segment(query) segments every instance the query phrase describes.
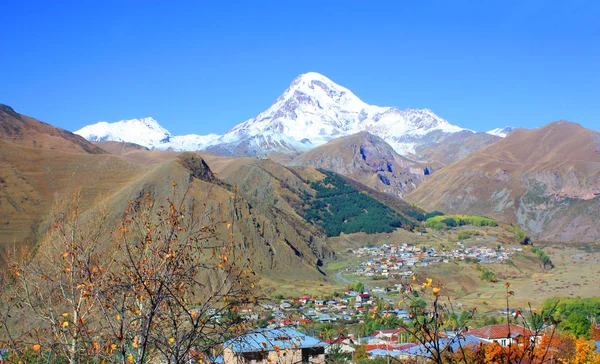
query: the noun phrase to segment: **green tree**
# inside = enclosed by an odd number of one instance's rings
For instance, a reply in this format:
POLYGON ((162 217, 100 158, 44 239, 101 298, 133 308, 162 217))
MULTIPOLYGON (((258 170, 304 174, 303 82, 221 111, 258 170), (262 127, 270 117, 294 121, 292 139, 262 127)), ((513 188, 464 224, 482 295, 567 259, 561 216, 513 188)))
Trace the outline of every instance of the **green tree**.
POLYGON ((589 340, 590 336, 590 331, 591 323, 586 316, 579 312, 574 311, 565 320, 560 323, 560 328, 564 331, 568 332, 578 337, 584 337, 589 340))

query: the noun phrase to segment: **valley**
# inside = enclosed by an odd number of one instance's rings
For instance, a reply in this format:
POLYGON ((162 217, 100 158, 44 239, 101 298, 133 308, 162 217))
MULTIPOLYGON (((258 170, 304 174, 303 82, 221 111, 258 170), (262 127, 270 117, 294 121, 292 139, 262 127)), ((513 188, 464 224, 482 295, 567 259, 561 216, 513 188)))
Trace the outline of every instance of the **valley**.
MULTIPOLYGON (((94 223, 99 206, 104 206, 106 229, 93 233, 99 248, 94 259, 110 262, 122 246, 113 242, 122 233, 128 211, 148 200, 147 214, 160 216, 168 210, 175 214, 168 226, 190 214, 202 225, 202 243, 212 245, 213 256, 202 253, 194 259, 183 259, 181 264, 207 259, 190 282, 189 294, 218 297, 231 271, 239 275, 234 282, 240 285, 240 295, 225 300, 226 317, 237 311, 255 327, 294 327, 321 335, 348 332, 369 335, 377 328, 411 325, 414 312, 405 302, 421 302, 429 287, 434 287, 434 299, 449 303, 451 313, 475 325, 502 320, 508 315, 536 310, 559 297, 577 299, 596 296, 594 279, 600 262, 600 247, 584 239, 596 239, 598 230, 588 221, 597 216, 595 134, 568 123, 551 124, 541 131, 514 131, 502 139, 496 135, 460 133, 447 135, 434 144, 417 149, 424 154, 400 156, 385 140, 369 132, 340 137, 303 153, 276 152, 271 155, 216 155, 203 151, 187 152, 151 149, 134 143, 106 141, 92 142, 22 115, 5 106, 1 109, 0 163, 0 232, 3 260, 0 272, 16 266, 15 251, 34 258, 29 264, 81 254, 58 251, 53 235, 61 212, 55 203, 76 193, 84 227, 94 223), (579 131, 588 144, 574 162, 556 147, 571 148, 576 141, 562 137, 565 129, 579 131), (554 145, 552 151, 563 158, 556 164, 542 140, 535 147, 541 154, 513 146, 524 136, 534 139, 540 133, 554 145), (247 259, 240 271, 228 258, 247 259), (523 182, 515 190, 507 191, 513 177, 523 182), (491 183, 488 164, 504 167, 496 170, 491 183), (572 214, 585 205, 590 215, 572 214), (562 232, 551 237, 547 231, 549 226, 562 232), (511 288, 509 310, 507 306, 508 284, 511 288), (585 173, 575 171, 585 164, 585 173), (499 205, 484 204, 499 199, 499 205), (582 223, 582 228, 567 228, 582 223), (519 209, 513 212, 517 198, 519 209), (236 301, 245 296, 243 305, 236 301)), ((215 315, 227 333, 234 326, 215 315)), ((36 326, 34 321, 15 315, 24 324, 36 326)), ((164 259, 171 259, 175 251, 166 247, 164 259)), ((222 305, 206 301, 211 313, 222 305)), ((144 239, 155 244, 162 242, 147 235, 144 239)), ((67 267, 60 275, 71 272, 67 267)))
MULTIPOLYGON (((520 303, 539 302, 553 295, 578 296, 592 293, 587 282, 576 282, 575 271, 594 272, 594 253, 585 253, 595 244, 538 239, 550 237, 530 228, 534 221, 523 222, 509 213, 513 197, 506 193, 501 210, 446 204, 452 196, 460 196, 459 187, 465 182, 470 200, 487 190, 483 182, 473 194, 473 183, 452 175, 461 165, 478 166, 474 161, 484 157, 499 163, 510 163, 512 171, 521 155, 517 147, 495 147, 498 143, 515 145, 521 137, 564 135, 562 128, 585 134, 589 132, 566 123, 553 124, 539 131, 513 131, 503 139, 491 134, 451 134, 427 150, 448 150, 460 140, 487 140, 472 149, 463 149, 453 158, 462 160, 455 162, 424 153, 436 163, 418 161, 401 156, 382 139, 367 132, 339 138, 292 158, 275 157, 281 164, 267 158, 219 156, 204 152, 190 153, 157 150, 130 143, 103 141, 95 145, 77 140, 74 147, 54 141, 68 134, 38 127, 35 121, 4 107, 4 130, 20 130, 6 134, 2 140, 3 182, 2 226, 3 246, 22 242, 33 246, 43 233, 53 196, 82 187, 87 207, 100 197, 115 206, 145 190, 157 198, 164 198, 170 180, 207 196, 213 221, 227 220, 223 202, 235 186, 239 194, 240 223, 235 226, 244 244, 251 245, 265 290, 293 296, 312 292, 323 294, 342 288, 350 281, 360 281, 370 286, 386 283, 392 285, 411 275, 438 277, 450 296, 470 304, 498 306, 502 280, 513 281, 517 292, 536 292, 539 298, 524 297, 520 303), (393 246, 397 249, 405 243, 422 256, 412 256, 400 265, 411 264, 410 272, 392 279, 372 273, 356 274, 362 263, 355 254, 366 246, 393 246), (500 226, 428 227, 427 210, 398 198, 404 196, 432 210, 468 212, 500 217, 500 226), (515 230, 504 223, 516 224, 532 235, 534 246, 542 246, 556 266, 547 269, 537 267, 535 255, 515 237, 515 230), (506 254, 501 263, 481 264, 470 255, 475 249, 496 254, 500 245, 506 254), (489 266, 496 283, 472 278, 482 274, 481 266, 489 266), (439 183, 454 177, 456 192, 449 191, 439 183), (28 120, 20 129, 8 128, 20 120, 28 120), (490 157, 508 148, 513 152, 490 157)), ((560 187, 553 200, 564 214, 566 203, 576 206, 594 201, 593 178, 575 188, 555 180, 553 189, 560 187)), ((540 206, 541 200, 529 196, 536 190, 531 188, 520 201, 522 207, 528 197, 540 206)), ((585 237, 594 237, 593 227, 588 223, 585 237)), ((540 154, 541 162, 548 166, 550 155, 540 154)), ((589 154, 581 154, 579 158, 595 158, 593 148, 589 154)), ((497 177, 495 184, 505 183, 511 179, 497 177)), ((530 166, 535 155, 525 151, 530 166)), ((479 167, 479 173, 485 173, 486 167, 479 167)), ((551 142, 570 143, 569 139, 551 142)))
POLYGON ((0 12, 0 328, 0 364, 600 364, 600 123, 600 41, 600 2, 588 1, 436 1, 281 1, 221 2, 169 1, 6 1, 0 12))

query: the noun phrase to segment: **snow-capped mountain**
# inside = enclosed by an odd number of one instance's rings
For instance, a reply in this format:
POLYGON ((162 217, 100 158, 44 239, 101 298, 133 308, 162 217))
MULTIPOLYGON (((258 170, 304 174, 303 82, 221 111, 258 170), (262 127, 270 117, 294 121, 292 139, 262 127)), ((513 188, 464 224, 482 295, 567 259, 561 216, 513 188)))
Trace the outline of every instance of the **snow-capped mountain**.
POLYGON ((321 74, 311 72, 298 76, 290 86, 266 111, 236 126, 223 135, 200 135, 173 136, 153 119, 149 118, 128 120, 111 123, 102 122, 85 127, 75 132, 92 141, 108 140, 132 142, 151 148, 182 150, 206 150, 213 153, 225 155, 262 155, 273 151, 284 152, 300 152, 314 148, 338 137, 351 135, 363 131, 367 131, 384 139, 400 154, 414 153, 417 146, 434 143, 449 134, 465 130, 446 121, 427 109, 413 109, 403 110, 393 107, 383 107, 367 104, 361 100, 348 89, 337 84, 321 74))
MULTIPOLYGON (((325 76, 311 72, 302 75, 295 79, 287 90, 273 103, 271 107, 254 118, 239 124, 216 141, 219 149, 229 149, 232 155, 241 141, 257 146, 263 145, 272 148, 280 142, 299 151, 310 149, 342 136, 351 135, 365 130, 379 136, 391 144, 398 153, 403 154, 414 151, 415 146, 428 139, 428 135, 433 132, 439 135, 460 131, 464 129, 450 124, 427 109, 416 109, 402 110, 392 107, 383 107, 366 104, 349 90, 333 82, 325 76)), ((208 148, 215 150, 217 146, 208 148)))
POLYGON ((87 126, 74 132, 90 141, 117 141, 135 143, 149 148, 167 150, 165 149, 184 150, 201 150, 205 148, 220 136, 212 134, 202 136, 193 134, 181 136, 172 136, 170 132, 161 126, 155 119, 148 117, 148 118, 124 120, 112 123, 102 122, 87 126))
POLYGON ((489 134, 497 136, 503 138, 505 137, 512 132, 515 128, 510 126, 507 126, 503 128, 497 128, 486 132, 489 134))
POLYGON ((89 125, 75 132, 90 141, 115 141, 130 142, 142 145, 151 148, 163 149, 161 147, 168 144, 172 135, 152 118, 148 117, 147 118, 124 120, 112 123, 102 121, 92 125, 89 125))

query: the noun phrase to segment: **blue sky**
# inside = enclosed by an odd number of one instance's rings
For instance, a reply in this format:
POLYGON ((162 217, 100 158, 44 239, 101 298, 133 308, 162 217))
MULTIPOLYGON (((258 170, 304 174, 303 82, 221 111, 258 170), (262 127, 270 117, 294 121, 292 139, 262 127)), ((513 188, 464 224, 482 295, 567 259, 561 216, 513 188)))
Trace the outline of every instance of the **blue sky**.
POLYGON ((366 102, 377 105, 431 109, 454 124, 481 131, 506 125, 534 127, 565 118, 598 130, 600 121, 600 2, 580 0, 558 1, 525 0, 445 1, 428 0, 362 1, 168 1, 23 1, 3 2, 0 13, 0 102, 44 121, 71 130, 102 120, 107 121, 152 116, 174 134, 222 132, 268 108, 297 75, 310 71, 319 72, 351 90, 366 102))

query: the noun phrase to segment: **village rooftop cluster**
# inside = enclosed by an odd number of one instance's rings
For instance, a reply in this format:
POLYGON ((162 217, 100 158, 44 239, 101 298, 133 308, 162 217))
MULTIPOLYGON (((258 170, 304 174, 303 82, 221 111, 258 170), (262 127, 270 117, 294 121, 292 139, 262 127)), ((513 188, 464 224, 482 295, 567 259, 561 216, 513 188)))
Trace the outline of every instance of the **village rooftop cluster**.
MULTIPOLYGON (((267 327, 272 328, 288 326, 297 326, 313 322, 329 322, 359 320, 361 316, 364 312, 378 312, 375 307, 377 303, 376 299, 370 291, 359 292, 348 290, 338 297, 333 297, 329 299, 319 299, 309 295, 305 295, 297 299, 282 299, 279 304, 264 304, 261 311, 263 317, 268 317, 267 323, 267 327), (296 319, 289 319, 294 316, 296 319)), ((408 312, 401 310, 391 310, 386 313, 396 314, 398 318, 408 320, 408 312)), ((256 320, 260 318, 257 312, 252 313, 248 312, 245 317, 256 320)), ((377 292, 383 293, 384 289, 378 289, 377 292)))
POLYGON ((366 260, 355 266, 347 269, 356 276, 390 278, 400 278, 413 276, 413 268, 428 266, 432 264, 449 263, 468 260, 481 264, 494 263, 505 263, 515 251, 523 251, 519 246, 507 249, 500 245, 495 248, 480 246, 468 246, 463 242, 458 241, 454 249, 447 247, 436 249, 432 247, 419 247, 409 243, 402 243, 386 244, 379 246, 365 246, 352 251, 353 255, 366 260))

